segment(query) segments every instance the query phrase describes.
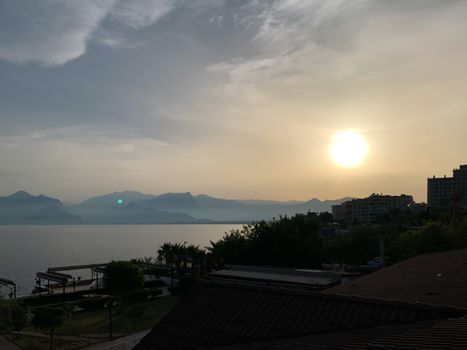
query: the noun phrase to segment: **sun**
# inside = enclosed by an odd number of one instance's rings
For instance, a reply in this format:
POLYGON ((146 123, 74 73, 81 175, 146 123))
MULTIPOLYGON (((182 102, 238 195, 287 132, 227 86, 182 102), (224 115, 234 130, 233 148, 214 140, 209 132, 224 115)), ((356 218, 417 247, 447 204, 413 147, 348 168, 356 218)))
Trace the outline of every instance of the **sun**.
POLYGON ((344 168, 355 168, 361 166, 364 162, 368 154, 368 145, 364 137, 357 130, 350 129, 338 131, 333 137, 330 149, 330 155, 333 162, 338 166, 344 168))

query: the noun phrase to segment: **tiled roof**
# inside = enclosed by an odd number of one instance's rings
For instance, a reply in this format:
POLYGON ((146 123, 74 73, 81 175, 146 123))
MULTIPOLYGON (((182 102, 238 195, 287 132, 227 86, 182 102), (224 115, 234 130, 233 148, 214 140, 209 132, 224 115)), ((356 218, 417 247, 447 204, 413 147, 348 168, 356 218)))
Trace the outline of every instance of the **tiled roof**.
POLYGON ((349 282, 326 290, 325 293, 335 293, 367 297, 373 297, 391 300, 396 300, 429 304, 450 306, 467 310, 467 249, 422 255, 415 257, 370 274, 360 277, 349 282))
POLYGON ((371 329, 360 329, 342 332, 283 339, 245 344, 239 344, 228 346, 214 347, 215 350, 335 350, 391 350, 395 349, 408 350, 467 350, 467 318, 459 318, 420 322, 409 324, 376 327, 371 329))
POLYGON ((203 282, 190 291, 170 313, 134 348, 135 350, 164 349, 168 350, 209 348, 214 346, 246 343, 332 332, 339 332, 352 329, 375 327, 385 325, 409 323, 452 317, 461 317, 465 312, 448 308, 427 307, 420 305, 332 295, 293 290, 210 282, 203 282))

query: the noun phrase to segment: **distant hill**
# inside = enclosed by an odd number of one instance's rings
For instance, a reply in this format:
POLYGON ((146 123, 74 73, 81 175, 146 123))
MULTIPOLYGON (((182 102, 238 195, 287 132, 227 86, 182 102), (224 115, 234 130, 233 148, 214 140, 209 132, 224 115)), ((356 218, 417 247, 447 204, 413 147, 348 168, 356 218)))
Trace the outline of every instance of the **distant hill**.
POLYGON ((148 195, 135 191, 126 191, 122 192, 116 192, 100 196, 93 197, 86 200, 77 205, 68 205, 71 209, 81 211, 97 211, 118 205, 118 201, 121 200, 125 203, 127 203, 149 199, 155 197, 152 195, 148 195))
POLYGON ((35 196, 23 191, 19 191, 9 196, 0 197, 0 224, 72 224, 81 223, 81 218, 66 211, 60 200, 42 195, 35 196))
POLYGON ((308 201, 289 201, 285 202, 275 201, 247 200, 226 200, 203 195, 201 196, 194 196, 195 200, 199 203, 198 207, 186 209, 184 212, 195 217, 202 217, 218 221, 256 221, 264 219, 267 220, 286 215, 290 216, 297 213, 316 212, 330 212, 332 205, 341 203, 350 198, 343 198, 335 200, 327 200, 323 201, 316 199, 312 199, 308 201))
POLYGON ((190 192, 182 193, 167 193, 159 195, 145 194, 135 191, 116 192, 90 198, 78 204, 68 204, 64 206, 60 200, 42 195, 35 196, 23 191, 19 191, 9 196, 0 197, 0 224, 177 224, 186 224, 224 222, 244 223, 253 221, 268 220, 284 215, 290 216, 298 213, 331 211, 331 206, 349 199, 348 197, 335 200, 321 200, 314 198, 307 201, 296 201, 242 200, 225 199, 213 197, 203 194, 193 196, 190 192))
POLYGON ((191 194, 192 193, 186 192, 188 193, 168 193, 152 197, 154 198, 144 200, 139 202, 142 206, 156 209, 173 211, 174 210, 181 210, 197 208, 199 207, 199 203, 196 200, 191 194))
POLYGON ((81 216, 87 221, 96 221, 98 216, 106 216, 125 215, 128 219, 133 215, 135 220, 147 217, 148 213, 156 216, 163 212, 167 214, 185 214, 194 220, 198 219, 219 222, 246 222, 264 219, 268 220, 281 215, 292 215, 298 213, 331 211, 332 205, 337 204, 349 199, 348 197, 335 200, 321 200, 314 198, 308 201, 285 201, 287 202, 256 200, 237 200, 217 198, 202 194, 193 196, 190 192, 182 193, 167 193, 160 195, 150 195, 132 191, 126 191, 90 198, 77 205, 69 208, 75 213, 81 216))
POLYGON ((143 224, 206 223, 211 221, 200 218, 195 218, 185 213, 176 211, 177 208, 183 208, 184 206, 177 203, 182 200, 183 194, 178 194, 173 196, 169 194, 160 196, 149 195, 134 191, 123 191, 90 198, 76 205, 68 205, 69 210, 82 218, 85 223, 92 224, 143 224), (172 211, 163 210, 168 208, 172 211))

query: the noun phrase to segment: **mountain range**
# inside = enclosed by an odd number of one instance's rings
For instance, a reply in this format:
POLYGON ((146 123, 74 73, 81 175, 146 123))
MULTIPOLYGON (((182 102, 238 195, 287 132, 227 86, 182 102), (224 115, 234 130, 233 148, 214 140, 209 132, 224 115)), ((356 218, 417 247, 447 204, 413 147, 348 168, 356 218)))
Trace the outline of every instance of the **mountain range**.
POLYGON ((117 192, 90 198, 78 204, 63 204, 60 200, 42 195, 35 196, 23 191, 19 191, 9 196, 0 197, 0 224, 176 224, 211 223, 221 222, 238 223, 245 223, 264 219, 268 220, 281 215, 292 215, 298 213, 330 211, 332 205, 339 204, 349 199, 348 197, 335 200, 321 200, 314 198, 307 201, 289 201, 285 202, 261 200, 237 200, 217 198, 202 194, 196 196, 189 193, 167 193, 159 195, 144 194, 136 191, 117 192))
POLYGON ((0 197, 0 224, 78 224, 82 223, 82 218, 71 213, 64 207, 60 200, 42 195, 34 196, 24 191, 19 191, 9 196, 0 197))

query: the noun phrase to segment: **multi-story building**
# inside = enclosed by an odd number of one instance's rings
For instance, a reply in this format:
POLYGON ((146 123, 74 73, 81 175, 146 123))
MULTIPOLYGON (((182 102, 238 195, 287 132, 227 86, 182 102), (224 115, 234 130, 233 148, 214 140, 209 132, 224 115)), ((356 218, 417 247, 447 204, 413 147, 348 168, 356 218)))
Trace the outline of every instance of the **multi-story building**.
POLYGON ((395 210, 410 210, 416 206, 412 196, 403 194, 396 196, 377 194, 373 194, 368 197, 361 199, 353 199, 332 207, 333 218, 337 221, 349 224, 356 224, 358 223, 367 224, 376 222, 381 219, 383 215, 395 210))
POLYGON ((437 178, 434 176, 428 179, 427 184, 428 189, 427 194, 428 206, 433 209, 440 209, 445 208, 457 203, 465 209, 467 209, 467 163, 466 165, 462 165, 457 169, 453 169, 453 177, 447 177, 437 178))

